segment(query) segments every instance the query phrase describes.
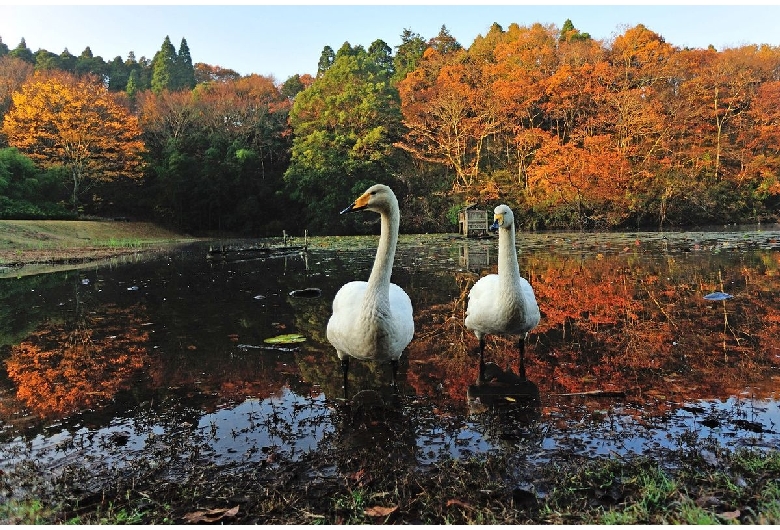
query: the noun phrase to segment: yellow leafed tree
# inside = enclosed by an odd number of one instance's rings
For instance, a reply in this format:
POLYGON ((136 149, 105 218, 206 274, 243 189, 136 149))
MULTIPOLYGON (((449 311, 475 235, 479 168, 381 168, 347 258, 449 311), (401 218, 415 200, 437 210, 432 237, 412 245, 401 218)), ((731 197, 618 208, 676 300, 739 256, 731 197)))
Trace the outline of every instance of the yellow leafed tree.
POLYGON ((73 209, 77 207, 79 194, 93 182, 108 181, 121 176, 138 179, 141 175, 140 169, 144 147, 137 119, 95 78, 79 78, 60 72, 53 74, 37 74, 12 95, 13 105, 5 117, 2 129, 10 144, 46 168, 61 166, 66 169, 71 180, 73 209))

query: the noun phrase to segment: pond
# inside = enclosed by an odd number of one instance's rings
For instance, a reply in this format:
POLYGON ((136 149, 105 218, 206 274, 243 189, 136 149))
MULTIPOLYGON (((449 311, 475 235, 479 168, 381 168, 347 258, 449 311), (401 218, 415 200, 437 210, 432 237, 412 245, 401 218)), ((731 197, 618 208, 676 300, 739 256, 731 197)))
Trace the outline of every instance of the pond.
MULTIPOLYGON (((196 462, 273 467, 276 461, 301 461, 314 452, 368 450, 421 468, 442 458, 463 458, 493 452, 509 452, 525 461, 546 462, 565 454, 589 455, 640 454, 713 440, 730 447, 777 447, 780 442, 780 226, 768 226, 700 232, 574 233, 518 234, 520 271, 533 285, 542 315, 541 323, 527 338, 526 373, 540 400, 529 404, 519 396, 478 385, 478 340, 462 325, 468 290, 480 276, 496 270, 497 239, 468 239, 453 235, 401 235, 392 279, 413 299, 416 334, 401 360, 396 390, 389 365, 352 361, 346 401, 339 362, 324 333, 334 294, 344 282, 369 277, 377 237, 313 238, 306 249, 267 253, 262 241, 232 241, 222 253, 208 252, 215 244, 193 244, 161 255, 75 271, 0 279, 0 472, 30 461, 54 477, 76 464, 92 470, 130 468, 149 452, 161 455, 172 478, 196 462)), ((488 337, 485 358, 503 368, 517 368, 517 345, 509 339, 488 337)))

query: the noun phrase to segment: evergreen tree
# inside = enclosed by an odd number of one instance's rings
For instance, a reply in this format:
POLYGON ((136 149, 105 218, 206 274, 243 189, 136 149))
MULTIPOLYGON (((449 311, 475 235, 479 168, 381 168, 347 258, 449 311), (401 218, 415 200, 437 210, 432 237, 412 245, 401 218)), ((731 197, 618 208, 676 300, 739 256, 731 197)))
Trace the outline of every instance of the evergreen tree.
POLYGON ((12 50, 8 53, 10 56, 18 58, 30 64, 35 65, 35 58, 33 52, 27 47, 26 42, 24 38, 22 38, 19 44, 16 48, 12 50))
POLYGON ((151 83, 153 72, 152 61, 143 56, 138 61, 137 67, 136 69, 138 73, 138 89, 142 91, 145 90, 151 90, 151 83))
POLYGON ((70 73, 76 73, 76 67, 77 57, 71 54, 66 47, 59 57, 59 61, 61 69, 70 73))
POLYGON ((304 90, 305 86, 302 81, 299 74, 295 74, 287 79, 282 85, 280 90, 281 94, 290 99, 294 99, 295 96, 300 92, 304 90))
POLYGON ((336 60, 343 56, 355 56, 362 51, 364 51, 363 47, 359 45, 352 47, 350 43, 345 41, 336 53, 335 58, 336 60))
POLYGON ((60 60, 59 56, 40 48, 35 54, 35 66, 36 70, 61 70, 60 60))
POLYGON ((151 90, 158 94, 165 90, 175 90, 175 78, 177 62, 176 51, 171 42, 169 36, 166 36, 161 48, 155 55, 152 61, 152 67, 151 90))
POLYGON ((404 29, 401 35, 401 44, 396 47, 396 53, 393 59, 395 73, 393 79, 396 83, 406 77, 407 73, 415 69, 422 58, 427 46, 426 41, 418 34, 413 32, 409 29, 404 29))
POLYGON ((591 37, 589 33, 583 33, 576 29, 570 19, 566 19, 560 31, 559 40, 560 42, 589 40, 591 37))
POLYGON ((392 50, 382 39, 376 39, 369 47, 368 51, 369 57, 376 67, 377 73, 385 79, 390 79, 394 72, 394 67, 392 55, 392 50))
POLYGON ((107 74, 107 67, 102 57, 100 56, 94 56, 89 46, 87 46, 82 53, 76 60, 75 69, 75 73, 79 75, 84 75, 90 73, 94 74, 102 78, 105 78, 107 74))
POLYGON ((292 160, 284 176, 292 199, 300 200, 309 217, 310 226, 321 233, 337 230, 343 233, 345 229, 356 231, 363 224, 354 218, 334 217, 331 213, 338 210, 345 197, 353 196, 376 182, 393 183, 399 167, 399 151, 393 145, 401 139, 402 121, 398 91, 383 79, 376 75, 376 62, 362 46, 351 47, 345 44, 331 66, 315 80, 313 84, 296 96, 290 116, 290 123, 293 128, 292 160))
POLYGON ((442 26, 438 35, 429 41, 429 46, 438 52, 443 55, 462 49, 461 44, 450 34, 445 25, 442 26))
POLYGON ((176 89, 181 89, 192 90, 196 84, 194 68, 189 48, 186 39, 182 38, 177 58, 177 76, 176 89))
POLYGON ((335 59, 335 55, 334 51, 330 46, 326 45, 323 49, 318 63, 317 78, 321 77, 330 67, 333 63, 335 59))
POLYGON ((127 93, 131 106, 131 108, 135 108, 136 99, 138 91, 138 70, 133 68, 130 72, 126 86, 125 91, 127 93))
POLYGON ((110 91, 125 91, 129 77, 129 70, 127 66, 120 56, 117 56, 107 65, 108 69, 108 74, 109 82, 108 87, 110 91))
POLYGON ((7 45, 2 41, 2 37, 0 37, 0 57, 2 57, 8 54, 9 53, 9 49, 7 45))

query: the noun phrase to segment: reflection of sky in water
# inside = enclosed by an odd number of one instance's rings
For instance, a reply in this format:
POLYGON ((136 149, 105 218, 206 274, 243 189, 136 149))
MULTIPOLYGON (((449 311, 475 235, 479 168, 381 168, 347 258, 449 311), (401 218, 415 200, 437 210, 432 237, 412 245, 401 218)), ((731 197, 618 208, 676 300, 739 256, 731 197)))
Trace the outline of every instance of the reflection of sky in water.
MULTIPOLYGON (((414 446, 417 464, 424 466, 446 457, 464 458, 497 451, 507 451, 537 462, 551 461, 562 453, 591 457, 615 455, 643 455, 661 449, 678 449, 711 440, 727 447, 777 448, 780 444, 780 406, 777 401, 730 398, 724 401, 701 401, 689 404, 663 417, 638 420, 618 406, 601 410, 597 416, 583 409, 581 418, 577 420, 541 416, 529 424, 518 426, 486 411, 468 418, 454 417, 438 418, 424 411, 421 424, 402 427, 414 430, 414 446)), ((26 442, 19 438, 5 445, 0 452, 0 469, 6 469, 34 455, 36 464, 55 470, 73 464, 83 464, 99 455, 101 465, 128 465, 128 456, 145 454, 149 449, 165 447, 173 430, 186 429, 201 440, 201 455, 219 465, 233 463, 274 462, 277 457, 299 461, 307 452, 317 450, 324 437, 334 434, 338 428, 333 423, 333 411, 323 396, 302 397, 286 388, 277 396, 261 400, 253 399, 203 415, 196 427, 190 425, 138 427, 130 420, 116 421, 111 426, 96 430, 80 427, 72 432, 62 429, 47 435, 40 434, 26 442)), ((404 415, 421 415, 404 405, 404 415)))
POLYGON ((285 458, 295 458, 305 452, 316 448, 317 444, 324 434, 333 429, 330 418, 330 412, 322 395, 315 398, 303 398, 285 388, 277 396, 262 400, 250 399, 232 408, 223 408, 213 413, 204 415, 201 419, 198 428, 204 435, 210 450, 214 452, 215 459, 219 464, 231 461, 261 460, 264 455, 271 458, 280 452, 285 458))

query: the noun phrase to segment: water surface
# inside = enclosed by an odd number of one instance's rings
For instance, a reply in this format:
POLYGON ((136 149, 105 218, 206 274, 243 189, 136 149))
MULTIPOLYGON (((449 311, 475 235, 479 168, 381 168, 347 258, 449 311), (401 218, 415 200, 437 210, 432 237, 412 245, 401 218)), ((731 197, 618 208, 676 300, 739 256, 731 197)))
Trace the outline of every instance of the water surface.
MULTIPOLYGON (((702 232, 609 234, 558 233, 519 234, 520 270, 535 289, 543 320, 527 339, 527 378, 539 388, 540 405, 530 408, 477 386, 477 340, 463 325, 466 293, 480 276, 496 270, 497 242, 449 235, 403 235, 400 241, 392 280, 408 291, 415 309, 416 335, 402 359, 397 392, 392 389, 389 365, 351 362, 348 402, 344 403, 340 363, 324 335, 332 298, 344 282, 369 277, 377 237, 314 239, 307 251, 208 253, 209 245, 196 244, 162 255, 110 266, 0 280, 0 470, 30 459, 53 472, 75 463, 121 466, 152 450, 170 451, 170 462, 271 463, 329 449, 378 447, 379 452, 421 466, 439 459, 508 450, 520 458, 544 462, 563 452, 587 455, 638 454, 709 440, 730 446, 776 447, 780 439, 779 383, 780 379, 780 301, 776 295, 780 268, 780 232, 776 226, 702 232), (305 342, 269 343, 266 339, 297 333, 305 342), (320 296, 295 296, 292 292, 317 288, 320 296)), ((514 341, 490 337, 485 358, 505 369, 518 369, 514 341)), ((263 242, 231 242, 232 248, 262 247, 263 242)))

